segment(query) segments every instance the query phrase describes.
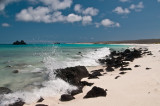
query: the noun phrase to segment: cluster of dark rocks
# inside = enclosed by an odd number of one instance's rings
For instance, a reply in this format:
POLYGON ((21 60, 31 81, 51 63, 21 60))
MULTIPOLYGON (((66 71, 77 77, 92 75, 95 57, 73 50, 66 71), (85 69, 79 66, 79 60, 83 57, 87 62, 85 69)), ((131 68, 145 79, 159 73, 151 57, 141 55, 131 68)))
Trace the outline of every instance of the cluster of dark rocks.
MULTIPOLYGON (((141 49, 132 49, 134 50, 127 49, 122 52, 120 52, 112 51, 111 54, 104 59, 99 59, 99 62, 107 67, 106 70, 107 72, 111 72, 114 71, 115 68, 120 68, 120 72, 121 71, 133 70, 130 68, 126 68, 129 64, 130 61, 131 63, 134 59, 139 58, 143 56, 145 54, 149 55, 152 54, 150 50, 149 52, 148 49, 144 49, 140 48, 141 49)), ((139 65, 134 66, 137 67, 139 67, 139 65)), ((125 73, 120 73, 123 74, 125 73)))
MULTIPOLYGON (((91 73, 88 72, 85 66, 78 66, 74 67, 70 67, 63 69, 58 69, 55 71, 53 72, 55 73, 57 78, 60 78, 65 81, 77 87, 77 89, 76 90, 68 91, 67 94, 65 94, 61 95, 60 101, 69 101, 75 99, 75 97, 74 96, 78 94, 83 92, 82 90, 84 86, 91 86, 95 83, 90 83, 86 81, 80 81, 84 78, 93 79, 103 75, 100 73, 105 71, 102 69, 96 70, 91 71, 91 73)), ((139 58, 143 56, 142 55, 146 54, 148 55, 152 55, 152 53, 147 49, 143 49, 139 48, 141 49, 132 49, 134 50, 127 49, 122 52, 120 52, 112 51, 111 54, 104 59, 99 59, 99 62, 107 67, 106 70, 107 72, 111 72, 114 71, 115 68, 119 68, 119 70, 122 71, 118 74, 125 74, 127 70, 133 70, 130 68, 126 68, 129 64, 129 62, 132 62, 135 58, 139 58)), ((84 97, 84 99, 87 98, 92 98, 102 96, 102 97, 107 95, 107 90, 99 87, 94 86, 84 97)), ((13 92, 7 88, 1 87, 0 88, 0 95, 3 94, 7 94, 13 92)), ((24 102, 20 99, 19 99, 13 104, 8 105, 11 106, 23 106, 24 104, 24 102)), ((44 99, 42 97, 36 102, 42 102, 44 99)), ((40 104, 35 105, 38 106, 46 106, 48 105, 40 104)), ((121 76, 118 76, 114 78, 117 79, 121 76)), ((140 67, 139 65, 135 65, 135 67, 140 67)), ((17 73, 19 71, 14 71, 14 73, 17 73)), ((145 68, 149 70, 151 68, 145 68)))
MULTIPOLYGON (((86 81, 81 81, 82 78, 87 78, 85 77, 92 78, 90 77, 94 78, 98 76, 101 76, 101 74, 100 72, 104 71, 102 69, 100 70, 96 70, 92 71, 92 74, 89 74, 89 73, 86 68, 87 67, 81 66, 77 66, 75 67, 71 67, 63 69, 60 69, 56 70, 56 76, 71 84, 75 86, 77 86, 78 89, 76 90, 72 90, 74 91, 69 92, 66 94, 61 95, 61 96, 60 100, 63 101, 69 101, 75 99, 73 96, 75 95, 83 92, 82 90, 84 86, 91 86, 95 83, 90 83, 86 81)), ((106 96, 106 91, 104 89, 97 87, 93 87, 86 95, 84 98, 96 97, 101 96, 106 96)))
POLYGON ((26 45, 26 42, 22 41, 24 40, 18 41, 18 40, 14 42, 13 41, 13 45, 26 45))

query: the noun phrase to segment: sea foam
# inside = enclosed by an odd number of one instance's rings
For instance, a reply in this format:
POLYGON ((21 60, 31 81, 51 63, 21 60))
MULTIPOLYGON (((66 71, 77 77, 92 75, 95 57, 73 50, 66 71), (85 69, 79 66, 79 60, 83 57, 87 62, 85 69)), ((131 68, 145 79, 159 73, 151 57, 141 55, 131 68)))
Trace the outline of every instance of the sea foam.
MULTIPOLYGON (((43 60, 45 68, 47 69, 46 74, 48 74, 48 81, 41 82, 43 87, 42 87, 38 89, 36 88, 29 92, 25 91, 19 91, 9 94, 4 95, 2 96, 1 94, 0 106, 5 106, 8 104, 14 103, 19 98, 21 98, 25 103, 29 104, 35 102, 41 97, 54 97, 57 95, 63 94, 73 90, 77 89, 77 87, 73 86, 61 79, 55 77, 57 76, 54 74, 54 70, 56 69, 70 67, 79 66, 77 65, 84 66, 96 66, 100 64, 96 61, 99 59, 105 57, 105 56, 110 54, 110 52, 109 48, 100 48, 100 49, 89 51, 85 53, 82 54, 81 58, 76 59, 72 58, 66 58, 66 60, 62 61, 60 61, 53 57, 49 56, 44 57, 44 60, 43 60)), ((36 68, 34 71, 36 72, 41 69, 36 68)))

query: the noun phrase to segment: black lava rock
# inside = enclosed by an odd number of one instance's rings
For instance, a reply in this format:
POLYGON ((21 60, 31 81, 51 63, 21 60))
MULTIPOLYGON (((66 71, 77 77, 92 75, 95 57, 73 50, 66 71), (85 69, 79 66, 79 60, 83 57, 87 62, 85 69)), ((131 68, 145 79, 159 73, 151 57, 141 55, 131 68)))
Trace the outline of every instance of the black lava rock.
POLYGON ((100 79, 98 77, 92 74, 89 74, 88 80, 89 79, 100 79))
POLYGON ((92 98, 102 96, 106 97, 105 96, 107 95, 106 91, 102 88, 94 86, 84 97, 85 98, 92 98))
POLYGON ((60 100, 63 101, 69 101, 75 99, 72 95, 67 94, 63 94, 63 96, 62 94, 60 100))
POLYGON ((47 106, 49 105, 41 104, 37 104, 34 106, 47 106))
POLYGON ((42 102, 44 99, 42 97, 36 102, 42 102))
POLYGON ((115 79, 117 79, 121 76, 116 76, 115 79))
POLYGON ((86 68, 87 67, 81 66, 77 66, 75 67, 71 67, 63 69, 60 69, 56 70, 56 77, 58 77, 62 79, 67 82, 68 82, 73 85, 77 85, 76 86, 80 85, 80 82, 82 78, 89 77, 89 74, 86 68))
POLYGON ((80 87, 76 90, 72 90, 71 93, 72 96, 76 95, 83 92, 82 89, 82 87, 80 87))
POLYGON ((127 73, 125 72, 121 72, 118 74, 122 74, 122 75, 127 73))
POLYGON ((152 68, 148 68, 147 66, 146 70, 150 70, 152 68))
POLYGON ((140 65, 136 65, 133 67, 140 67, 140 65))
POLYGON ((13 91, 8 88, 4 87, 0 87, 0 95, 3 94, 1 95, 5 94, 12 93, 12 92, 13 91))
POLYGON ((91 86, 95 83, 90 83, 86 81, 81 81, 82 86, 91 86))
POLYGON ((99 70, 94 70, 90 72, 104 72, 103 69, 97 69, 99 70))
POLYGON ((130 68, 126 68, 122 67, 121 69, 120 67, 120 71, 122 71, 133 70, 130 68))
POLYGON ((103 75, 99 72, 93 72, 92 75, 95 76, 101 76, 103 75))
POLYGON ((106 69, 107 72, 111 72, 115 70, 111 67, 109 65, 106 69))
POLYGON ((14 73, 18 73, 20 71, 16 70, 11 71, 14 73))

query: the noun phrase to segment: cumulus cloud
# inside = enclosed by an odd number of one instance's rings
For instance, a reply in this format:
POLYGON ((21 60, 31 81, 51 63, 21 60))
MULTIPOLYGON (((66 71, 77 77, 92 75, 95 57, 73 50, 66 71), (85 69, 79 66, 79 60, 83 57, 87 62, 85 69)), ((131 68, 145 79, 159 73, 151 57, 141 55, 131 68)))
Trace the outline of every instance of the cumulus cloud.
POLYGON ((109 19, 103 19, 100 23, 96 23, 96 27, 102 26, 107 27, 120 27, 120 24, 117 22, 115 22, 109 19))
POLYGON ((82 19, 82 23, 83 25, 90 24, 92 21, 92 17, 90 16, 83 16, 82 19))
POLYGON ((89 7, 85 9, 84 10, 80 4, 76 4, 74 8, 75 11, 79 13, 83 13, 81 14, 86 15, 96 16, 98 14, 99 10, 95 8, 91 7, 89 7))
POLYGON ((72 13, 73 14, 69 14, 67 17, 67 22, 72 22, 70 23, 81 21, 82 19, 82 17, 74 14, 72 13))
POLYGON ((137 12, 143 11, 141 10, 145 7, 144 6, 143 2, 139 2, 137 5, 133 4, 131 4, 129 8, 123 8, 119 6, 114 9, 113 12, 117 13, 118 14, 122 14, 120 15, 124 14, 128 14, 131 13, 132 9, 133 10, 137 12))
POLYGON ((1 26, 4 27, 10 27, 10 24, 6 23, 2 23, 1 26))
MULTIPOLYGON (((55 10, 59 10, 69 8, 71 6, 72 2, 72 0, 28 0, 28 2, 35 3, 41 3, 55 10)), ((23 1, 21 0, 0 0, 0 11, 4 10, 7 5, 11 3, 16 2, 23 1)))
POLYGON ((14 2, 18 2, 20 0, 0 0, 0 11, 3 11, 7 5, 14 2))
POLYGON ((82 11, 82 6, 80 4, 76 4, 74 8, 74 12, 75 11, 79 13, 83 12, 82 11))
POLYGON ((112 11, 118 14, 129 14, 130 12, 131 11, 127 8, 124 8, 123 10, 123 8, 119 6, 120 7, 117 7, 112 11))
POLYGON ((39 0, 46 5, 51 7, 52 9, 56 10, 65 9, 70 7, 72 3, 72 0, 39 0))
POLYGON ((19 13, 16 15, 16 19, 19 21, 23 21, 30 22, 28 21, 39 22, 51 23, 60 22, 66 22, 71 23, 78 22, 82 21, 83 24, 86 24, 92 21, 92 20, 91 16, 82 16, 71 13, 66 16, 62 15, 62 12, 58 11, 53 11, 46 7, 40 7, 40 6, 36 8, 30 7, 28 9, 24 9, 19 13))
POLYGON ((139 2, 137 5, 133 4, 132 3, 130 7, 129 7, 131 10, 140 11, 144 8, 144 6, 143 2, 139 2))
POLYGON ((157 2, 160 2, 160 0, 157 0, 157 2))
POLYGON ((22 11, 16 15, 16 19, 22 21, 27 21, 25 22, 29 21, 42 22, 44 22, 49 23, 50 21, 50 17, 51 19, 50 13, 49 15, 50 11, 49 8, 45 7, 39 7, 41 6, 38 7, 34 9, 32 8, 34 7, 30 7, 27 9, 20 10, 22 11))
POLYGON ((105 19, 101 21, 101 25, 105 26, 106 27, 120 27, 120 24, 116 22, 114 22, 109 19, 105 19))

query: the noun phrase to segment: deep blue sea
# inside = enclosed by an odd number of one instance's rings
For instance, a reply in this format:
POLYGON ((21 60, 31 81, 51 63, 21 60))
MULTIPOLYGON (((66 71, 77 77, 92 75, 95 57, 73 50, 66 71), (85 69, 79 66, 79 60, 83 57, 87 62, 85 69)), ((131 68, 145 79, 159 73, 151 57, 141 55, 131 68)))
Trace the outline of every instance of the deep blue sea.
POLYGON ((62 80, 58 78, 55 78, 54 71, 56 69, 69 67, 81 65, 82 66, 98 66, 99 64, 97 60, 101 58, 104 58, 105 56, 110 54, 110 50, 112 49, 117 50, 122 50, 129 47, 130 46, 124 45, 120 45, 98 44, 40 44, 18 45, 6 45, 8 44, 2 45, 1 43, 0 48, 0 87, 6 87, 12 90, 13 92, 14 93, 1 96, 3 95, 0 96, 1 102, 0 100, 0 105, 3 105, 14 102, 17 98, 22 98, 26 103, 30 103, 36 101, 40 96, 45 97, 52 97, 66 92, 66 91, 75 89, 77 88, 73 86, 62 80), (14 70, 18 70, 18 73, 13 73, 14 70))

